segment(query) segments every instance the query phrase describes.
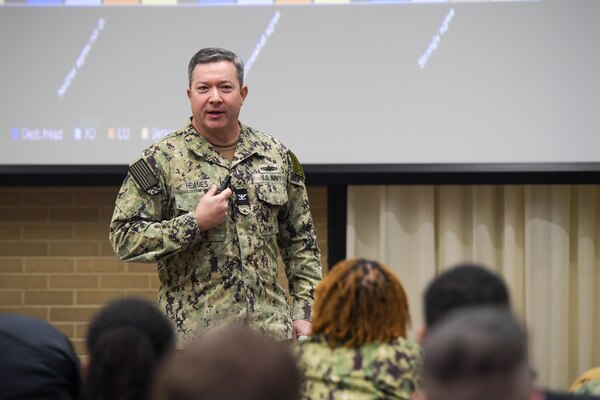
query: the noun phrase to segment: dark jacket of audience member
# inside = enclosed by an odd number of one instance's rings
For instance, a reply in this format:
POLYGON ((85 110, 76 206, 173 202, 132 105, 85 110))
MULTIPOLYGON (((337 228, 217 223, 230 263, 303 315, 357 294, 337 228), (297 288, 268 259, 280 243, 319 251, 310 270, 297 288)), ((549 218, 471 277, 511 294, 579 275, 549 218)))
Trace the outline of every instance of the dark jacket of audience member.
POLYGON ((89 358, 89 363, 86 369, 85 386, 85 399, 90 400, 147 400, 158 366, 174 351, 175 335, 171 323, 154 304, 141 298, 127 297, 109 303, 94 316, 87 332, 86 342, 89 358))
POLYGON ((70 341, 62 332, 46 321, 32 317, 13 314, 0 314, 0 399, 4 400, 15 399, 33 399, 62 400, 75 399, 79 397, 81 383, 79 359, 70 341))
POLYGON ((278 342, 245 326, 235 325, 228 325, 215 329, 204 335, 190 339, 159 375, 153 400, 299 400, 301 376, 294 358, 290 351, 288 343, 278 342))

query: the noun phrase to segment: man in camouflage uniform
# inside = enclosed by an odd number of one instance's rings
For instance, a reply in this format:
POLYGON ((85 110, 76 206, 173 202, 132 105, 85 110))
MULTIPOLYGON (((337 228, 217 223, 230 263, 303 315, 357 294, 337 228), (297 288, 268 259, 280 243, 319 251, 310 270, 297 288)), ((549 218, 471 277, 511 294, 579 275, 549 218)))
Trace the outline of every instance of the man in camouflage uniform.
POLYGON ((591 395, 600 396, 600 379, 595 379, 597 380, 590 380, 584 383, 580 386, 573 392, 576 394, 580 394, 582 395, 587 394, 591 395))
POLYGON ((160 281, 159 304, 174 322, 180 342, 197 331, 212 327, 223 320, 244 321, 278 339, 285 340, 311 333, 311 309, 315 287, 321 277, 320 256, 307 196, 302 168, 294 155, 275 139, 240 123, 237 116, 249 89, 243 85, 243 62, 233 53, 223 49, 209 48, 201 50, 191 59, 188 70, 189 83, 188 94, 192 110, 192 117, 189 124, 152 145, 132 164, 118 195, 110 229, 111 243, 122 261, 157 262, 160 281), (278 280, 278 248, 283 259, 293 304, 291 310, 284 290, 278 280), (232 178, 227 188, 217 191, 228 175, 232 178))

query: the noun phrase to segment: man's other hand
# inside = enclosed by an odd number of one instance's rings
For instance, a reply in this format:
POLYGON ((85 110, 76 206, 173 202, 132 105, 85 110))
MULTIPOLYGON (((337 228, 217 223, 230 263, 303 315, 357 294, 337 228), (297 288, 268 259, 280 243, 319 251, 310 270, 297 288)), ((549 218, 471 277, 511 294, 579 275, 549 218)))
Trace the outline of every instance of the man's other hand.
POLYGON ((294 340, 296 340, 301 336, 309 336, 312 332, 312 324, 310 321, 304 320, 294 320, 292 321, 294 332, 294 340))

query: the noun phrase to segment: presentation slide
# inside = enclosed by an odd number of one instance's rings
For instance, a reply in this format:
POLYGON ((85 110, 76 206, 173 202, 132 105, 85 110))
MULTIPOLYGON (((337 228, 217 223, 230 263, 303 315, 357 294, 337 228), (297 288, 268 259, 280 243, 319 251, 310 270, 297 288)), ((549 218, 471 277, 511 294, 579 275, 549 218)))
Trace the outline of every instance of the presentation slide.
POLYGON ((191 114, 187 93, 187 63, 198 49, 209 46, 224 47, 237 53, 246 62, 245 81, 249 89, 239 120, 278 139, 295 152, 302 164, 600 163, 600 0, 488 1, 310 1, 283 2, 259 0, 173 1, 89 0, 0 0, 0 166, 68 165, 126 165, 135 160, 147 146, 187 124, 191 114))

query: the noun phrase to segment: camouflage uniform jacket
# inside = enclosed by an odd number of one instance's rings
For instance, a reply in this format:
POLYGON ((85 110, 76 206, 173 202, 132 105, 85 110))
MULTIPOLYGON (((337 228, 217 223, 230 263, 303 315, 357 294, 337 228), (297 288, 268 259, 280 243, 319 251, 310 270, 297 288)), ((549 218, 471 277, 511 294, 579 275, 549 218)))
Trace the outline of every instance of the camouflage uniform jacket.
POLYGON ((597 380, 589 380, 581 384, 573 393, 578 394, 587 394, 591 395, 600 396, 600 379, 595 379, 597 380))
POLYGON ((579 376, 571 386, 569 390, 576 394, 583 394, 600 395, 600 367, 595 367, 586 371, 580 376, 579 376))
POLYGON ((294 343, 294 347, 299 363, 305 374, 305 380, 302 398, 306 400, 329 399, 369 400, 378 399, 410 399, 412 393, 420 386, 421 348, 416 342, 400 338, 388 343, 368 343, 359 348, 338 347, 332 350, 322 336, 314 336, 302 342, 294 343))
POLYGON ((193 332, 211 327, 223 320, 243 321, 281 340, 293 338, 292 319, 310 320, 315 286, 321 278, 320 254, 307 196, 302 169, 295 156, 274 138, 241 124, 240 138, 231 164, 189 124, 147 148, 140 159, 132 164, 118 194, 110 228, 110 240, 118 256, 124 261, 157 262, 160 283, 159 304, 174 323, 180 343, 193 332), (227 221, 209 231, 200 231, 195 221, 194 212, 200 197, 214 184, 220 184, 229 173, 234 194, 230 199, 227 221), (293 305, 291 310, 284 290, 278 280, 278 247, 283 259, 293 305))

